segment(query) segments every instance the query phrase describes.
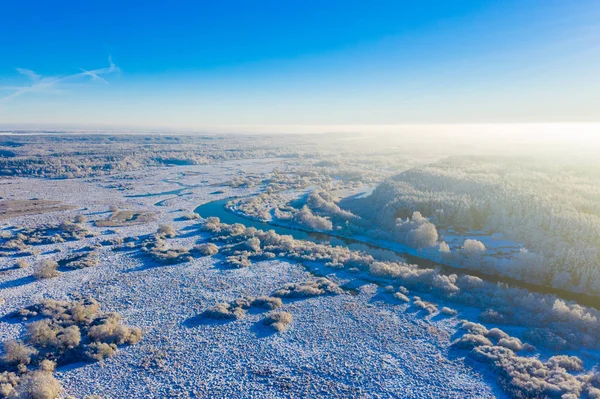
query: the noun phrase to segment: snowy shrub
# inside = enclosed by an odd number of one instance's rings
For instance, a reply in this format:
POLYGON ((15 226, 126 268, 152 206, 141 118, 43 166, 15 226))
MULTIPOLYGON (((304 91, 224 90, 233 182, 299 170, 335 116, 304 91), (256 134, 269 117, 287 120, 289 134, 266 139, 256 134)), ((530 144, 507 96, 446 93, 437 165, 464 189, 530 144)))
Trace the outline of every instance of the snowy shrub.
POLYGON ((244 317, 248 309, 252 307, 269 310, 277 309, 282 306, 282 302, 280 298, 262 296, 254 298, 250 297, 245 297, 239 298, 229 303, 218 303, 204 311, 203 314, 206 317, 216 319, 239 319, 244 317))
POLYGON ((113 238, 107 239, 102 241, 101 244, 101 245, 106 246, 120 246, 124 244, 125 243, 125 239, 122 237, 115 237, 113 238))
POLYGON ((445 241, 444 243, 443 241, 439 243, 439 252, 442 254, 449 254, 451 251, 449 246, 445 241))
POLYGON ((207 218, 202 226, 202 229, 206 231, 210 231, 211 232, 216 233, 220 232, 221 226, 220 219, 217 217, 211 217, 207 218))
MULTIPOLYGON (((502 387, 512 396, 520 398, 567 398, 574 397, 579 398, 585 387, 582 379, 569 374, 567 370, 554 362, 543 363, 536 358, 516 356, 512 350, 500 346, 484 345, 477 345, 472 351, 472 355, 476 360, 488 364, 494 372, 498 373, 502 381, 502 387)), ((577 365, 577 361, 565 361, 567 365, 577 365)))
POLYGON ((357 217, 350 212, 343 210, 336 204, 334 199, 330 193, 323 190, 313 190, 309 195, 307 201, 307 205, 312 209, 320 211, 325 213, 330 216, 340 218, 344 220, 351 220, 357 217))
POLYGON ((453 275, 445 276, 440 274, 435 270, 418 268, 418 266, 399 263, 385 262, 373 262, 370 266, 369 271, 372 275, 377 276, 402 280, 405 285, 409 285, 413 287, 426 287, 434 288, 442 292, 450 294, 459 291, 459 288, 456 286, 457 276, 453 275))
POLYGON ((245 250, 253 252, 260 252, 261 248, 261 244, 260 240, 256 237, 252 237, 248 239, 241 245, 243 246, 245 250))
POLYGON ((297 223, 315 230, 331 230, 333 227, 332 223, 329 219, 313 214, 311 210, 305 205, 301 210, 296 213, 294 218, 297 223))
POLYGON ((397 292, 393 294, 394 298, 400 301, 408 303, 410 300, 406 295, 401 292, 397 292))
POLYGON ((11 317, 18 317, 24 320, 34 317, 38 319, 27 325, 25 338, 26 344, 7 342, 5 359, 7 364, 16 364, 17 360, 23 364, 28 364, 26 357, 35 358, 35 363, 40 365, 43 360, 53 360, 60 364, 80 360, 81 355, 91 351, 94 352, 100 344, 114 345, 133 344, 138 342, 141 338, 141 329, 128 327, 120 323, 120 316, 114 313, 104 314, 98 313, 99 305, 96 300, 88 299, 87 300, 71 302, 47 300, 14 313, 11 317))
POLYGON ((280 297, 295 298, 317 296, 327 294, 340 294, 342 291, 337 284, 325 278, 319 278, 315 280, 299 283, 288 283, 282 288, 273 293, 273 296, 280 297))
POLYGON ((448 307, 444 307, 439 311, 443 314, 449 316, 454 316, 458 314, 458 312, 454 309, 448 307))
POLYGON ((488 331, 487 328, 481 324, 468 321, 463 321, 460 328, 474 334, 485 335, 489 332, 488 331))
POLYGON ((244 317, 246 313, 245 309, 241 307, 233 306, 227 303, 218 303, 210 308, 204 311, 203 315, 206 317, 216 319, 239 319, 244 317))
POLYGON ((115 354, 118 345, 138 343, 142 332, 136 328, 127 327, 120 323, 120 317, 114 313, 102 314, 98 312, 99 304, 91 299, 72 302, 49 300, 7 315, 12 318, 20 318, 24 321, 34 317, 35 321, 26 325, 25 343, 12 340, 3 343, 4 353, 0 360, 0 397, 40 399, 54 399, 63 394, 61 386, 52 374, 57 364, 62 365, 82 361, 94 360, 98 361, 115 354))
POLYGON ((84 215, 80 214, 81 215, 77 215, 74 219, 74 222, 80 224, 80 223, 84 223, 88 220, 87 219, 84 215))
POLYGON ((292 321, 292 314, 288 312, 282 311, 272 312, 267 314, 263 322, 277 331, 281 332, 286 329, 286 328, 292 321))
POLYGON ((482 257, 485 253, 486 249, 483 243, 477 240, 471 239, 466 239, 461 249, 461 253, 467 257, 477 259, 482 257))
POLYGON ((57 262, 49 260, 44 260, 34 267, 34 271, 33 276, 37 279, 46 279, 56 277, 60 274, 57 270, 58 266, 59 266, 57 262))
POLYGON ((87 252, 68 257, 59 261, 59 265, 66 267, 70 269, 79 269, 96 266, 99 262, 98 256, 97 252, 87 252))
POLYGON ((194 252, 198 253, 202 256, 211 256, 216 255, 219 251, 219 249, 215 244, 211 243, 207 243, 205 244, 200 244, 193 247, 192 252, 194 252))
POLYGON ((115 355, 118 347, 114 344, 110 344, 102 342, 93 342, 87 346, 85 354, 89 359, 96 361, 102 361, 106 359, 115 355))
POLYGON ((250 267, 252 263, 246 255, 233 255, 226 257, 226 258, 224 262, 228 265, 238 268, 241 268, 250 267))
POLYGON ((494 339, 497 341, 501 339, 505 339, 509 338, 509 335, 500 329, 496 328, 492 328, 484 335, 489 338, 494 339))
POLYGON ((173 226, 165 224, 161 224, 163 225, 160 225, 157 231, 157 235, 162 238, 173 238, 177 236, 177 233, 173 226))
POLYGON ((14 373, 5 371, 5 372, 0 373, 0 397, 5 398, 14 397, 16 393, 14 389, 17 385, 21 379, 14 373))
POLYGON ((91 327, 88 332, 88 337, 94 341, 111 344, 122 345, 127 344, 129 345, 137 343, 141 340, 142 333, 140 329, 124 326, 121 322, 121 316, 115 313, 109 313, 109 314, 96 318, 95 322, 97 324, 91 327))
POLYGON ((282 302, 280 298, 263 296, 259 296, 252 301, 251 306, 261 308, 267 309, 271 310, 276 309, 282 306, 282 302))
POLYGON ((29 263, 25 260, 21 259, 16 262, 16 266, 19 268, 25 268, 29 267, 29 263))
POLYGON ((563 368, 568 371, 575 372, 583 371, 583 362, 577 356, 573 356, 557 355, 559 356, 554 356, 550 358, 546 364, 547 364, 549 368, 554 368, 559 367, 563 368))
POLYGON ((162 239, 160 235, 157 234, 144 242, 141 245, 144 252, 158 262, 165 264, 174 264, 192 261, 193 257, 188 249, 182 247, 172 246, 162 239))
POLYGON ((466 333, 463 336, 452 343, 454 347, 462 349, 472 349, 478 346, 490 346, 492 345, 491 341, 484 336, 483 335, 466 333))
POLYGON ((411 218, 406 220, 398 219, 396 225, 397 236, 400 240, 400 241, 417 248, 423 248, 435 246, 437 244, 438 234, 436 227, 426 218, 422 216, 420 212, 414 212, 411 218))
POLYGON ((27 339, 29 343, 39 348, 53 347, 57 350, 63 352, 68 349, 71 349, 79 345, 81 338, 81 334, 79 328, 75 325, 65 327, 48 319, 44 319, 32 323, 27 326, 27 339))
POLYGON ((185 214, 181 217, 185 220, 196 220, 200 218, 200 215, 196 213, 188 213, 186 214, 185 214))
POLYGON ((55 371, 56 365, 56 364, 54 361, 46 359, 45 359, 41 361, 39 365, 39 369, 43 371, 51 372, 55 371))
POLYGON ((416 296, 413 299, 413 304, 418 308, 426 311, 430 314, 436 313, 438 309, 437 309, 436 305, 430 302, 424 301, 422 301, 420 297, 416 296))
POLYGON ((9 340, 3 343, 4 356, 2 358, 2 362, 7 364, 14 365, 28 365, 31 361, 31 356, 37 355, 38 351, 34 348, 30 346, 26 345, 21 342, 14 340, 9 340))
POLYGON ((497 344, 498 346, 502 346, 512 350, 512 351, 517 352, 522 350, 523 348, 523 344, 518 338, 512 337, 508 337, 506 338, 500 338, 497 344))
POLYGON ((17 397, 27 399, 57 399, 62 391, 62 387, 59 381, 55 379, 51 372, 41 370, 26 373, 20 380, 16 388, 17 397))

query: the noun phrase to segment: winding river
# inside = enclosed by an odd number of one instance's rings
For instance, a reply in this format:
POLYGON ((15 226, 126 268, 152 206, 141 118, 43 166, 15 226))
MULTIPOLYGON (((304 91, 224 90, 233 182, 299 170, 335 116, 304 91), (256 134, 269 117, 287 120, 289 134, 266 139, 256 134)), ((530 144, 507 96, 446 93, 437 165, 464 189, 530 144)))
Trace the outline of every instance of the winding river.
POLYGON ((267 231, 272 230, 281 235, 291 235, 295 239, 329 244, 333 246, 347 246, 351 244, 359 244, 381 249, 392 251, 405 258, 409 263, 422 268, 439 268, 446 273, 467 274, 478 277, 487 281, 497 283, 502 283, 536 292, 555 295, 566 300, 576 301, 580 304, 600 309, 600 298, 595 296, 573 292, 543 285, 525 282, 503 276, 489 274, 471 270, 467 270, 439 263, 429 259, 398 251, 392 248, 368 243, 361 241, 319 232, 314 232, 297 228, 286 227, 272 223, 263 222, 231 212, 225 206, 233 198, 227 198, 206 203, 195 208, 194 212, 205 218, 212 217, 218 217, 221 222, 228 224, 240 223, 245 226, 267 231))

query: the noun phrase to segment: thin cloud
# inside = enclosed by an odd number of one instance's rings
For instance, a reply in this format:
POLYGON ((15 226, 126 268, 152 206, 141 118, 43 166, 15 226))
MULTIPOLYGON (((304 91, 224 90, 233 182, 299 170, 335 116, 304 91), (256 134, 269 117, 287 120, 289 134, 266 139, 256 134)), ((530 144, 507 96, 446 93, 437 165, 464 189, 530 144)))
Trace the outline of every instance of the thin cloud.
POLYGON ((89 70, 80 69, 80 73, 73 74, 61 77, 44 77, 31 70, 23 68, 16 68, 17 72, 25 76, 30 80, 29 84, 18 86, 0 87, 1 91, 11 91, 13 92, 1 98, 4 102, 25 94, 42 92, 57 91, 59 85, 65 82, 85 78, 90 78, 94 81, 100 81, 108 85, 108 81, 101 76, 118 72, 120 70, 113 62, 111 57, 109 57, 109 66, 104 68, 89 70))
POLYGON ((28 77, 29 78, 33 81, 37 81, 41 79, 41 76, 37 74, 33 71, 28 69, 20 68, 16 68, 17 72, 18 72, 23 75, 28 77))

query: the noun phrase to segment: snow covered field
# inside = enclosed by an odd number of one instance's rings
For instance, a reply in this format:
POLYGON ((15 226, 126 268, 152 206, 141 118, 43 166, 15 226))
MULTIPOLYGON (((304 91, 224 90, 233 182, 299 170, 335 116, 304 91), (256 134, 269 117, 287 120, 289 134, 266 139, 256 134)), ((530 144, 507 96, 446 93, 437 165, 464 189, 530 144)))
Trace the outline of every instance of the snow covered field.
MULTIPOLYGON (((206 257, 175 265, 162 265, 127 250, 115 251, 106 246, 98 249, 100 261, 97 266, 64 272, 54 279, 34 280, 29 269, 12 268, 14 258, 0 258, 0 284, 3 316, 46 298, 63 299, 91 296, 100 300, 103 310, 120 312, 127 324, 142 327, 144 334, 141 343, 120 348, 115 356, 98 363, 78 363, 59 368, 56 373, 67 393, 76 397, 97 393, 105 398, 188 397, 224 398, 339 397, 389 398, 396 397, 503 397, 493 377, 475 369, 448 347, 457 328, 458 319, 430 315, 396 300, 377 286, 366 282, 356 290, 339 295, 285 300, 282 309, 292 313, 294 318, 289 330, 275 334, 260 322, 262 315, 251 311, 246 318, 227 322, 208 321, 199 315, 217 302, 227 302, 243 296, 268 295, 285 284, 310 279, 311 275, 301 263, 278 260, 256 262, 247 268, 235 269, 224 266, 218 257, 206 257)), ((42 246, 41 258, 59 259, 69 252, 114 236, 138 236, 155 232, 160 224, 169 223, 181 232, 173 241, 186 247, 204 239, 205 234, 189 228, 199 221, 179 219, 201 203, 229 196, 250 194, 258 189, 221 187, 221 183, 240 173, 265 172, 281 164, 272 160, 226 162, 212 165, 160 168, 110 177, 106 181, 125 181, 132 184, 131 190, 102 188, 103 183, 88 179, 56 180, 6 179, 0 187, 0 196, 6 199, 49 198, 77 206, 75 210, 3 220, 3 228, 61 222, 81 213, 87 216, 89 228, 101 234, 96 237, 72 242, 42 246), (106 218, 111 204, 123 209, 155 210, 159 212, 158 220, 147 224, 109 229, 93 227, 91 220, 106 218), (191 188, 174 195, 134 196, 178 190, 182 183, 191 188)), ((23 334, 22 324, 1 322, 0 337, 3 341, 23 334)), ((343 282, 337 274, 331 278, 343 282)))
MULTIPOLYGON (((600 310, 553 295, 437 268, 427 258, 452 264, 466 254, 465 241, 477 240, 486 251, 469 259, 475 269, 484 266, 481 256, 501 258, 509 266, 515 256, 522 256, 522 245, 491 229, 452 229, 439 223, 443 219, 415 214, 396 219, 391 206, 382 215, 369 204, 381 181, 418 161, 383 155, 371 164, 367 157, 330 162, 325 152, 317 157, 245 157, 232 152, 213 162, 196 165, 130 167, 115 161, 125 171, 67 179, 4 177, 0 182, 0 196, 6 213, 0 215, 0 298, 0 338, 6 344, 2 358, 12 372, 47 377, 48 371, 39 371, 41 357, 59 360, 54 375, 61 383, 62 395, 85 399, 168 397, 213 398, 500 398, 507 397, 600 398, 599 349, 600 310), (75 302, 94 297, 100 304, 99 318, 81 325, 82 344, 51 352, 63 339, 64 331, 34 338, 32 326, 39 322, 39 314, 15 313, 50 299, 75 302), (283 305, 276 312, 250 305, 233 310, 232 304, 258 297, 275 297, 286 284, 310 282, 324 276, 339 289, 334 292, 282 297, 283 305), (108 312, 120 313, 123 325, 142 328, 142 340, 109 335, 99 342, 91 332, 108 312), (348 211, 342 197, 362 203, 392 224, 391 230, 348 211), (265 323, 278 312, 288 312, 280 332, 265 323), (423 265, 412 265, 386 248, 395 250, 423 265), (40 203, 39 214, 16 216, 21 208, 34 213, 40 203), (88 350, 102 341, 104 355, 88 350), (37 342, 38 354, 20 345, 37 342), (444 258, 443 242, 455 258, 444 258), (235 217, 219 204, 229 203, 235 217), (210 217, 230 215, 230 222, 210 217), (268 223, 250 222, 249 217, 268 223), (25 370, 31 356, 37 356, 25 370)), ((0 384, 17 391, 28 384, 15 380, 17 375, 1 374, 0 384)), ((38 176, 34 157, 23 171, 38 176)), ((49 172, 62 177, 65 171, 55 162, 49 172)), ((217 159, 222 152, 203 152, 217 159)), ((236 141, 224 141, 221 145, 225 149, 236 141)), ((269 153, 257 147, 254 154, 269 153)), ((410 215, 415 208, 401 208, 410 215)))

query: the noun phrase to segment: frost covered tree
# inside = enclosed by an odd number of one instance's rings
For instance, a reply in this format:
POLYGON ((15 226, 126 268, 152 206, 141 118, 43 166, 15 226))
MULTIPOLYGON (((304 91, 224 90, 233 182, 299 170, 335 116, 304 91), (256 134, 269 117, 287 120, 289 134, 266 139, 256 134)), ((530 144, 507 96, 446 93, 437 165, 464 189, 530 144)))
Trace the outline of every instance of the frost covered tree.
POLYGON ((466 239, 461 249, 462 254, 469 258, 473 259, 477 259, 482 257, 485 253, 486 249, 485 245, 480 241, 473 239, 466 239))
POLYGON ((438 237, 438 233, 435 225, 426 218, 422 216, 420 212, 414 212, 411 218, 407 218, 406 220, 398 219, 396 223, 396 236, 400 241, 417 248, 423 248, 435 246, 437 243, 438 237))

